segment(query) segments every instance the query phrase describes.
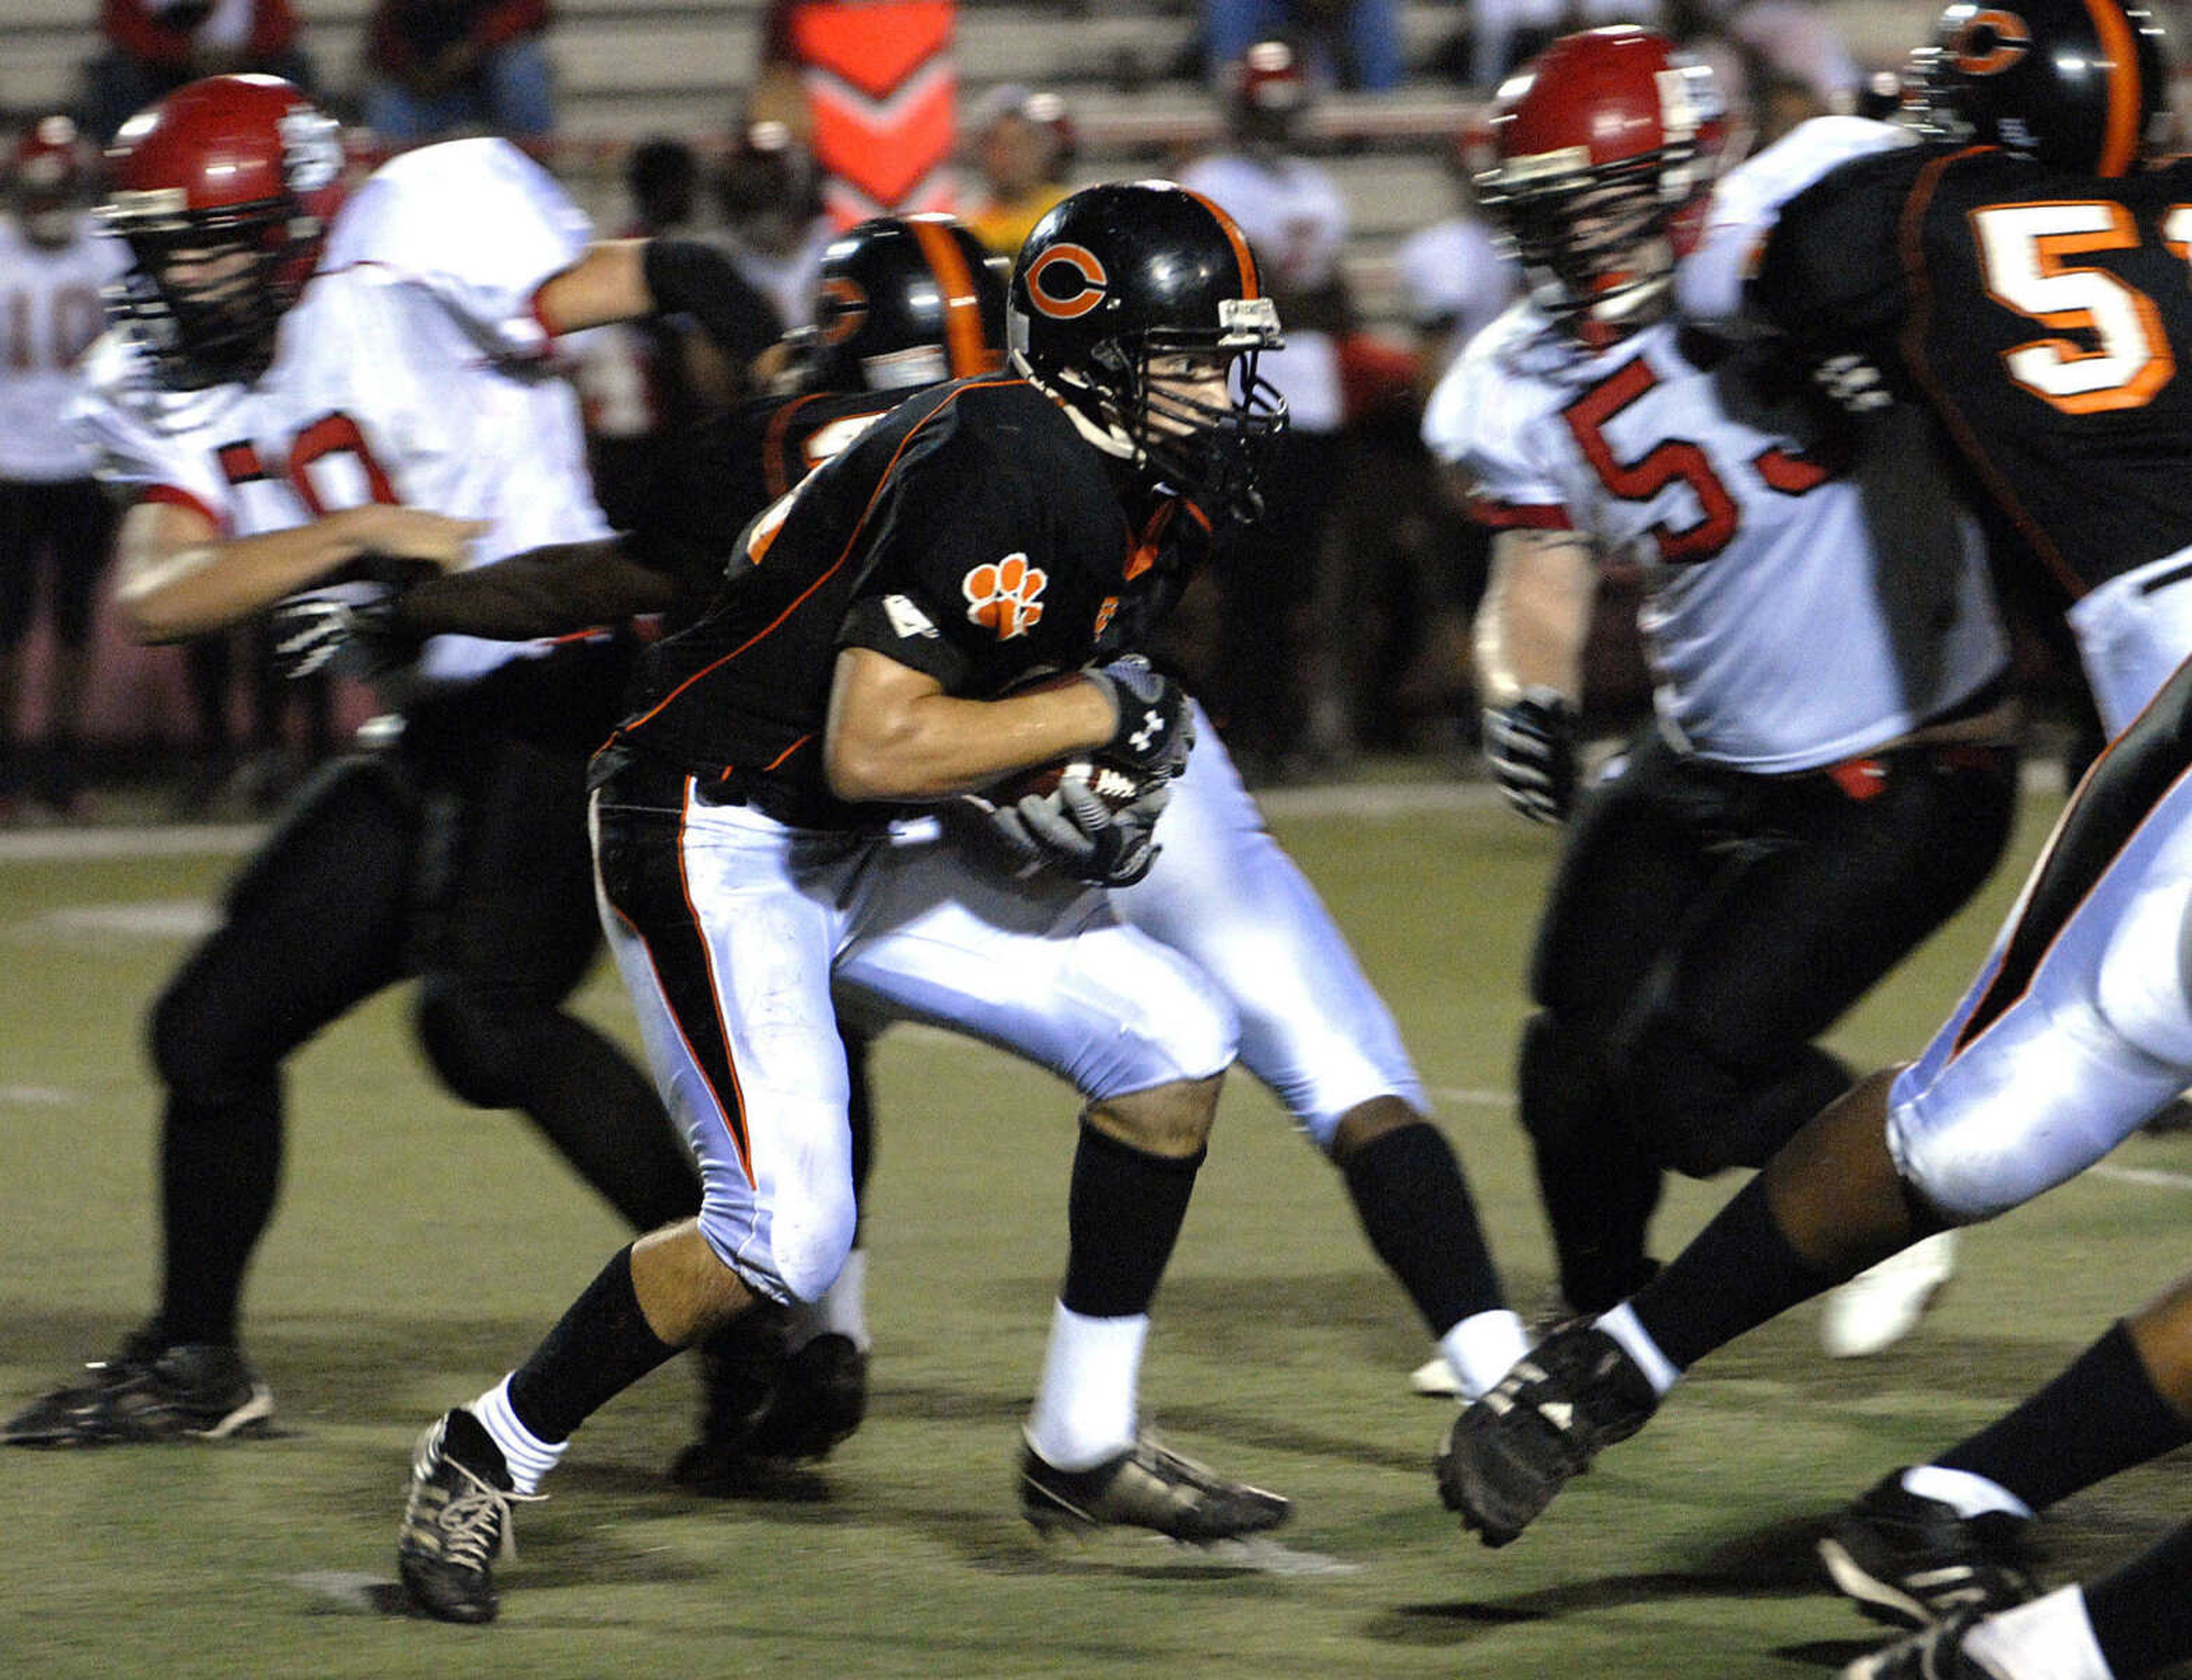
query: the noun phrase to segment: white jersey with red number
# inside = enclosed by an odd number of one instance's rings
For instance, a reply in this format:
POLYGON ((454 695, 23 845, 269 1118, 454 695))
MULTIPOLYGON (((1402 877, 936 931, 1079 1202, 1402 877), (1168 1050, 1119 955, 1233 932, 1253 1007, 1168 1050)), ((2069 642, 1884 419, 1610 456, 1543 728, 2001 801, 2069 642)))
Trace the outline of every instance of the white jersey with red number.
POLYGON ((118 242, 94 231, 87 216, 74 237, 58 248, 41 245, 26 237, 13 220, 0 220, 0 480, 49 483, 86 477, 93 471, 94 457, 66 422, 68 411, 83 385, 83 357, 105 327, 100 290, 126 267, 127 254, 118 242))
POLYGON ((1914 516, 1933 536, 1892 548, 1919 551, 1909 566, 1889 567, 1868 524, 1859 486, 1812 460, 1726 363, 1709 372, 1686 357, 1673 324, 1653 326, 1602 354, 1581 350, 1526 302, 1487 329, 1439 385, 1425 416, 1424 437, 1436 454, 1470 475, 1478 514, 1493 526, 1576 530, 1644 567, 1647 597, 1640 615, 1662 721, 1698 757, 1761 774, 1810 770, 1886 744, 1973 694, 2001 671, 2007 652, 1975 527, 1943 503, 1914 516))
POLYGON ((207 518, 223 539, 254 535, 294 527, 311 517, 288 483, 277 475, 249 471, 245 464, 256 460, 254 395, 236 383, 186 393, 162 391, 153 382, 151 363, 134 340, 111 331, 99 339, 85 358, 83 385, 69 411, 72 430, 90 459, 95 476, 133 500, 165 501, 191 509, 207 518))
MULTIPOLYGON (((1346 203, 1331 174, 1316 163, 1290 157, 1260 157, 1230 151, 1209 156, 1189 166, 1179 183, 1218 204, 1237 224, 1255 254, 1267 289, 1279 296, 1326 287, 1335 280, 1349 231, 1346 203)), ((1287 398, 1291 424, 1301 431, 1335 431, 1344 419, 1344 397, 1336 350, 1327 333, 1288 329, 1284 351, 1262 358, 1260 370, 1287 398)))
MULTIPOLYGON (((334 221, 318 271, 283 322, 276 356, 248 403, 254 460, 231 455, 234 471, 286 477, 311 517, 376 500, 488 523, 488 531, 471 546, 476 564, 544 545, 603 538, 609 529, 592 497, 577 398, 533 308, 538 288, 585 253, 591 225, 553 179, 513 146, 497 140, 468 140, 423 148, 392 159, 358 189, 334 221)), ((539 647, 446 636, 429 643, 418 669, 428 679, 463 679, 539 647)))

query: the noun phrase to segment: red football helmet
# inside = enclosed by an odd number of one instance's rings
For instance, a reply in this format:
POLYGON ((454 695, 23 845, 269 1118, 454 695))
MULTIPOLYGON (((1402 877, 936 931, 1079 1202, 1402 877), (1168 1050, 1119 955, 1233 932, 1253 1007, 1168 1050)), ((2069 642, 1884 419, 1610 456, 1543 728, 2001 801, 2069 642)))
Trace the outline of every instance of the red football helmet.
POLYGON ((86 147, 72 119, 57 113, 39 118, 19 139, 7 178, 11 200, 26 236, 38 245, 59 248, 75 236, 92 174, 86 147))
POLYGON ((287 81, 261 75, 230 75, 192 82, 132 117, 121 128, 106 155, 112 184, 103 213, 109 227, 127 241, 135 259, 111 309, 117 323, 135 334, 157 363, 163 383, 180 390, 254 377, 271 357, 279 319, 298 300, 317 263, 328 223, 342 197, 344 159, 339 126, 287 81))
POLYGON ((1500 88, 1491 114, 1496 162, 1476 178, 1481 201, 1508 234, 1532 285, 1533 300, 1594 348, 1604 348, 1663 311, 1675 261, 1694 244, 1725 134, 1721 104, 1709 70, 1679 56, 1665 37, 1633 26, 1616 26, 1561 37, 1500 88))

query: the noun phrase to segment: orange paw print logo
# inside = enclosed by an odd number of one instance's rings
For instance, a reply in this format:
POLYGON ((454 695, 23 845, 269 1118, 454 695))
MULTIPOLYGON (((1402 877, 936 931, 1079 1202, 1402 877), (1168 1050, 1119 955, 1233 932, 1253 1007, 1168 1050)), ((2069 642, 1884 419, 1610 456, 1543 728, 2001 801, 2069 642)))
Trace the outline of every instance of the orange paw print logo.
POLYGON ((970 603, 967 614, 971 621, 995 631, 1000 640, 1008 640, 1027 633, 1041 619, 1043 610, 1040 597, 1048 581, 1045 571, 1029 565, 1025 553, 1014 553, 996 563, 985 563, 972 569, 962 580, 962 592, 970 603))

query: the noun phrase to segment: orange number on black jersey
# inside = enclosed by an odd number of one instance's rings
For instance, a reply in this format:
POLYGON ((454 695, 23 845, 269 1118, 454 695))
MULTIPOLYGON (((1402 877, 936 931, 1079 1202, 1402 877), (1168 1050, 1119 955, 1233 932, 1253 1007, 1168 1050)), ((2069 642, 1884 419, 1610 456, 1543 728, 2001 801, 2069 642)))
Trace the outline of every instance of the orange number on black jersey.
MULTIPOLYGON (((1662 520, 1648 530, 1664 563, 1699 563, 1718 556, 1736 536, 1740 507, 1699 444, 1683 439, 1662 440, 1633 463, 1618 460, 1602 430, 1607 422, 1658 385, 1658 375, 1641 356, 1620 368, 1561 411, 1563 419, 1590 466, 1610 493, 1623 500, 1646 501, 1676 481, 1688 485, 1699 506, 1699 518, 1678 530, 1662 520)), ((1752 463, 1765 485, 1784 494, 1801 496, 1830 476, 1795 449, 1777 444, 1760 452, 1752 463)))
MULTIPOLYGON (((2137 249, 2142 239, 2131 212, 2118 203, 2095 200, 1987 206, 1970 213, 1985 284, 1996 301, 2051 329, 2055 335, 2029 341, 2003 352, 2002 362, 2012 381, 2065 414, 2077 415, 2141 407, 2149 403, 2174 374, 2174 357, 2161 315, 2152 300, 2109 270, 2069 262, 2069 258, 2097 252, 2137 249)), ((2164 218, 2164 243, 2183 255, 2187 207, 2178 205, 2164 218)))

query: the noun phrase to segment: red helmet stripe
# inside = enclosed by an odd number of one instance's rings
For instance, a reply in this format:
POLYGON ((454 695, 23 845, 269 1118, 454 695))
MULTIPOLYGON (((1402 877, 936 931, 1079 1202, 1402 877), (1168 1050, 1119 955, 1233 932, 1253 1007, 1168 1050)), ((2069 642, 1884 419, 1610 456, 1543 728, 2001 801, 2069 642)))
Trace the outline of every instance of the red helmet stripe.
POLYGON ((907 222, 939 286, 943 309, 949 371, 955 379, 996 370, 1000 363, 997 355, 984 335, 975 281, 962 249, 944 225, 915 216, 907 222))
POLYGON ((1242 298, 1254 298, 1260 295, 1257 265, 1246 239, 1233 220, 1213 202, 1201 193, 1183 188, 1187 196, 1203 206, 1213 216, 1229 240, 1239 266, 1243 285, 1242 298))
POLYGON ((2108 63, 2108 106, 2103 148, 2096 172, 2104 177, 2120 176, 2128 169, 2138 150, 2143 89, 2141 71, 2134 31, 2118 0, 2084 0, 2108 63))

